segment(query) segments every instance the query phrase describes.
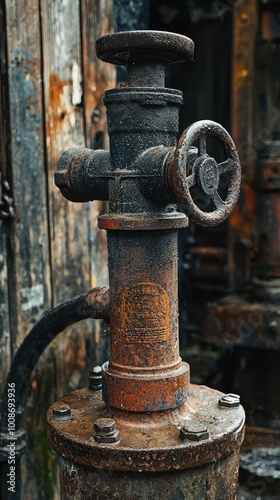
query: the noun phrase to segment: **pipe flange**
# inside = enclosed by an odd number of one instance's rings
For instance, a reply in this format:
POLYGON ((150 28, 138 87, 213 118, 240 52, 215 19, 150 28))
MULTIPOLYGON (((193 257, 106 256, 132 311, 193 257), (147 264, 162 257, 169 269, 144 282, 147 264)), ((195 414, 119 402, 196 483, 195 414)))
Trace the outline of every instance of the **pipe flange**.
POLYGON ((110 408, 102 399, 101 393, 84 389, 70 393, 59 400, 71 408, 71 417, 66 421, 59 421, 53 417, 53 411, 52 406, 48 411, 47 417, 49 441, 52 447, 56 452, 72 462, 91 467, 122 471, 137 471, 150 472, 192 469, 227 457, 236 451, 241 444, 244 436, 244 424, 245 418, 244 411, 241 405, 234 407, 224 407, 218 404, 223 394, 215 390, 202 386, 190 385, 190 392, 187 402, 176 409, 154 412, 141 412, 137 413, 110 408), (119 441, 111 443, 98 443, 93 438, 93 423, 102 418, 113 419, 119 432, 119 441), (194 429, 207 428, 200 439, 193 439, 194 429), (182 440, 182 428, 193 429, 189 440, 187 433, 182 440))

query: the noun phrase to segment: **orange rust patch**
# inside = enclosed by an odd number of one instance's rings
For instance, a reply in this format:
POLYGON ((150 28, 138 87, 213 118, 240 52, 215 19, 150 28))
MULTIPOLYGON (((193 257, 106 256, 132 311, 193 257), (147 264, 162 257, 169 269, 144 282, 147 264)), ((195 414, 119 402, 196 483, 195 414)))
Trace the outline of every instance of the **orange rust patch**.
MULTIPOLYGON (((68 101, 65 94, 65 88, 67 87, 72 88, 72 79, 70 78, 67 80, 61 80, 57 75, 52 73, 49 77, 49 99, 48 110, 47 131, 47 136, 55 134, 57 130, 61 130, 63 122, 64 117, 70 112, 68 101)), ((71 108, 72 111, 72 105, 71 108)))
POLYGON ((237 204, 232 213, 230 219, 230 225, 232 229, 242 233, 244 236, 249 237, 252 235, 253 230, 256 219, 255 206, 256 208, 256 193, 254 189, 247 184, 243 184, 242 188, 244 200, 244 204, 241 208, 241 203, 237 204))
POLYGON ((122 328, 126 342, 149 343, 153 343, 168 340, 170 335, 169 330, 169 303, 168 296, 164 289, 158 285, 153 283, 139 283, 126 290, 122 293, 121 306, 122 328))
POLYGON ((49 79, 49 91, 50 107, 55 110, 59 108, 61 104, 61 95, 63 94, 65 86, 72 85, 72 81, 70 78, 67 80, 60 80, 60 78, 55 74, 50 74, 49 79))

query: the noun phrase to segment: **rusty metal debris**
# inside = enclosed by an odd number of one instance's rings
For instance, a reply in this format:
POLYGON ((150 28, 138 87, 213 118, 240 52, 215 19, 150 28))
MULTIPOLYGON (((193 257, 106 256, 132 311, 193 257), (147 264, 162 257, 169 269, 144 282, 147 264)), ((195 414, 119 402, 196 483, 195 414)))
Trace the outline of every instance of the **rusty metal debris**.
MULTIPOLYGON (((194 124, 183 134, 176 147, 182 92, 164 87, 165 64, 183 61, 193 57, 193 42, 186 37, 172 33, 143 31, 112 34, 97 40, 97 55, 106 62, 128 65, 128 85, 105 92, 107 110, 110 151, 93 151, 85 149, 73 149, 66 151, 60 160, 55 180, 63 195, 71 201, 81 202, 96 199, 109 200, 109 213, 99 217, 98 226, 108 232, 109 306, 103 309, 110 324, 111 340, 111 359, 102 366, 102 391, 92 390, 99 385, 100 370, 90 373, 90 388, 69 394, 60 401, 71 408, 71 418, 59 423, 49 408, 48 417, 50 445, 64 458, 60 460, 63 498, 92 498, 92 488, 86 493, 84 483, 99 484, 95 474, 97 468, 106 483, 107 493, 100 498, 110 498, 115 484, 111 472, 118 473, 119 483, 115 494, 116 498, 138 498, 156 498, 155 474, 165 471, 165 484, 169 485, 169 472, 182 471, 176 487, 183 499, 187 490, 208 491, 210 499, 214 499, 218 488, 222 498, 235 499, 237 484, 237 454, 243 438, 244 412, 240 405, 228 411, 218 403, 224 395, 211 389, 190 385, 189 366, 179 357, 177 271, 178 251, 177 230, 188 225, 188 214, 201 224, 212 225, 221 221, 228 215, 237 199, 240 181, 240 165, 232 139, 219 124, 207 121, 194 124), (206 151, 206 138, 213 135, 222 145, 226 155, 225 163, 219 165, 206 151), (186 187, 197 187, 214 205, 214 210, 197 208, 186 187), (154 490, 150 496, 143 497, 138 485, 139 476, 152 472, 149 483, 154 490), (71 462, 85 482, 77 487, 68 475, 71 462), (214 462, 223 479, 209 484, 209 474, 214 462), (227 174, 225 201, 218 193, 222 174, 227 174), (198 485, 193 487, 193 469, 197 469, 198 485), (120 486, 123 472, 128 473, 126 485, 120 486), (91 429, 94 421, 94 437, 91 429)), ((171 488, 166 498, 174 498, 171 488)))

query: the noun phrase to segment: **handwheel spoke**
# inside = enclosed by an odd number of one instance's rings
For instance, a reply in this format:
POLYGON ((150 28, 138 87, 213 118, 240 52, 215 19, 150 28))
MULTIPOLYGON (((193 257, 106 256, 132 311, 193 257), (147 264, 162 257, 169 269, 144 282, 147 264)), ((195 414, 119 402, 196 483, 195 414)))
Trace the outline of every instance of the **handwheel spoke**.
POLYGON ((206 154, 206 136, 201 137, 198 141, 198 150, 199 156, 201 156, 205 154, 206 154))
POLYGON ((195 177, 193 172, 192 174, 186 177, 186 180, 189 187, 190 187, 194 186, 195 182, 195 177))
POLYGON ((223 162, 217 164, 217 165, 219 169, 219 173, 222 174, 228 172, 233 171, 234 167, 235 167, 235 163, 232 158, 229 158, 223 162))
POLYGON ((211 194, 211 198, 216 208, 218 209, 222 208, 225 204, 221 197, 220 196, 217 191, 212 195, 211 194))

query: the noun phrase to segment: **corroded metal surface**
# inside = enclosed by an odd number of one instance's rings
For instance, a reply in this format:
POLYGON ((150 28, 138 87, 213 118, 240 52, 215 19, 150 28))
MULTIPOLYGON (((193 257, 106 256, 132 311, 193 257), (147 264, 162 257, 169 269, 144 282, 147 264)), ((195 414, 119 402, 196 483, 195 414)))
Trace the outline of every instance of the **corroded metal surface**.
POLYGON ((123 471, 144 471, 148 472, 179 470, 199 467, 205 464, 218 461, 232 454, 240 445, 243 439, 244 425, 244 412, 242 406, 235 408, 222 408, 218 403, 221 393, 203 386, 191 385, 188 401, 177 409, 151 413, 138 413, 124 412, 107 406, 102 399, 100 392, 93 392, 85 389, 71 393, 63 397, 50 408, 47 415, 47 419, 49 426, 49 438, 52 448, 70 461, 92 467, 123 471), (119 433, 120 442, 113 444, 99 444, 93 439, 94 429, 94 422, 101 418, 109 418, 114 420, 119 433), (180 429, 185 425, 205 425, 209 432, 209 438, 202 441, 182 440, 180 436, 180 429), (59 421, 53 417, 53 410, 62 403, 67 404, 71 409, 71 416, 69 420, 59 421))
POLYGON ((217 463, 211 463, 196 469, 191 469, 187 471, 175 471, 168 474, 143 472, 145 471, 131 472, 124 472, 96 469, 72 463, 60 456, 60 467, 61 499, 66 500, 112 500, 146 500, 150 499, 157 500, 169 499, 176 500, 196 500, 200 499, 215 500, 237 500, 238 469, 239 459, 238 453, 235 453, 217 463))
POLYGON ((265 428, 265 427, 246 425, 245 431, 245 435, 244 440, 241 447, 241 452, 251 451, 254 447, 259 448, 263 446, 268 447, 280 447, 280 430, 278 429, 265 428))
POLYGON ((181 361, 179 354, 178 331, 177 277, 177 230, 164 231, 108 231, 110 291, 111 295, 110 325, 111 331, 111 359, 108 367, 104 367, 104 398, 106 402, 119 408, 135 411, 152 411, 170 408, 181 405, 187 398, 189 378, 189 366, 181 361))
POLYGON ((185 61, 193 57, 194 47, 193 41, 185 36, 176 33, 156 31, 141 30, 143 31, 120 32, 97 39, 96 46, 98 56, 101 60, 115 64, 119 64, 126 65, 133 61, 135 57, 142 60, 147 59, 155 61, 159 60, 166 63, 179 62, 185 61))
POLYGON ((278 350, 280 347, 280 337, 279 332, 280 326, 279 293, 278 291, 276 303, 268 297, 264 297, 263 302, 250 302, 247 295, 232 296, 215 303, 210 303, 208 307, 205 330, 206 339, 219 345, 231 347, 231 345, 248 346, 257 348, 278 350))
MULTIPOLYGON (((184 403, 188 396, 189 367, 180 360, 178 346, 178 317, 177 278, 177 228, 187 225, 187 218, 176 209, 165 184, 164 163, 166 155, 176 140, 179 107, 182 101, 182 93, 176 90, 162 88, 136 89, 132 87, 109 90, 104 97, 108 115, 108 128, 110 139, 110 152, 82 150, 71 150, 63 154, 55 179, 63 194, 76 202, 109 195, 109 213, 101 217, 99 226, 108 230, 110 295, 111 358, 108 366, 103 368, 103 399, 112 406, 133 411, 154 411, 176 407, 184 403)), ((103 37, 97 44, 97 53, 106 46, 110 53, 112 39, 121 54, 125 52, 121 40, 136 37, 133 47, 138 51, 139 45, 147 49, 146 42, 150 48, 149 56, 154 64, 153 57, 161 57, 164 63, 171 61, 160 53, 168 40, 174 58, 180 60, 183 51, 187 58, 192 41, 179 35, 140 32, 103 37)), ((134 66, 129 69, 132 80, 141 84, 146 83, 147 67, 143 68, 140 63, 138 74, 134 66)))
MULTIPOLYGON (((151 473, 149 486, 144 475, 145 498, 156 498, 156 472, 169 471, 161 485, 170 483, 174 471, 183 470, 175 489, 182 498, 188 498, 188 489, 197 495, 208 491, 208 498, 236 498, 237 451, 243 439, 244 411, 235 398, 234 405, 225 406, 221 403, 223 395, 205 387, 190 386, 188 365, 179 357, 177 276, 178 272, 178 228, 186 226, 189 219, 175 205, 172 175, 166 176, 166 168, 176 170, 177 164, 167 167, 166 158, 175 149, 182 92, 164 88, 165 64, 183 60, 192 56, 193 44, 188 38, 169 33, 143 31, 110 35, 97 40, 97 54, 105 61, 128 64, 128 85, 106 92, 104 101, 107 109, 110 152, 71 150, 65 153, 60 162, 56 182, 65 196, 74 201, 86 201, 103 196, 109 199, 109 213, 99 217, 99 227, 107 230, 110 291, 108 315, 111 333, 111 358, 102 368, 103 393, 87 389, 66 395, 48 411, 49 437, 52 447, 69 462, 62 461, 62 479, 64 498, 99 497, 100 489, 105 487, 104 481, 109 478, 108 492, 114 491, 114 498, 142 498, 137 479, 139 472, 151 473), (71 408, 71 416, 63 421, 53 417, 56 405, 64 403, 71 408), (78 488, 67 476, 67 470, 74 479, 76 465, 84 485, 92 473, 94 485, 89 494, 78 477, 78 488), (221 473, 228 461, 227 473, 210 486, 208 473, 216 468, 221 473), (109 470, 118 471, 118 487, 109 474, 109 470), (129 472, 132 479, 120 486, 125 471, 129 472), (205 474, 187 472, 205 466, 205 474), (200 478, 194 487, 191 482, 196 476, 200 478), (133 497, 127 491, 132 487, 133 497), (95 474, 102 479, 96 481, 95 474)), ((210 174, 208 160, 195 180, 209 198, 216 190, 220 175, 212 158, 210 174), (216 183, 213 190, 213 171, 216 183)), ((226 174, 239 164, 233 144, 225 130, 216 124, 212 135, 218 134, 233 161, 219 168, 226 174)), ((225 203, 227 215, 239 192, 238 169, 229 184, 229 199, 225 203)), ((181 168, 182 183, 185 179, 187 164, 196 158, 196 150, 190 143, 185 153, 186 164, 181 168)), ((192 126, 196 131, 195 139, 206 133, 208 122, 200 122, 192 126)), ((174 484, 167 495, 173 499, 174 484)))

